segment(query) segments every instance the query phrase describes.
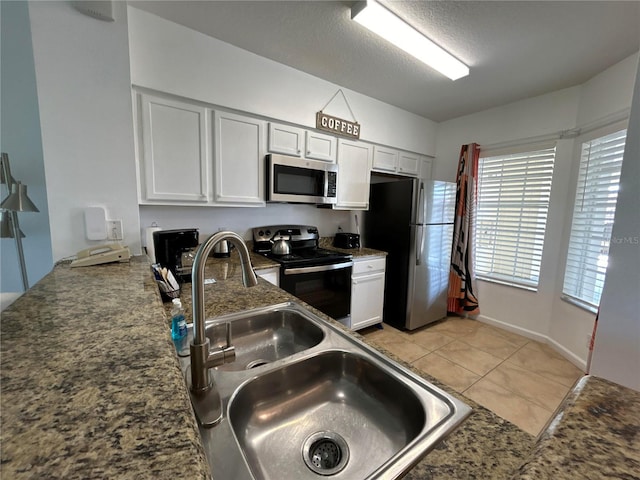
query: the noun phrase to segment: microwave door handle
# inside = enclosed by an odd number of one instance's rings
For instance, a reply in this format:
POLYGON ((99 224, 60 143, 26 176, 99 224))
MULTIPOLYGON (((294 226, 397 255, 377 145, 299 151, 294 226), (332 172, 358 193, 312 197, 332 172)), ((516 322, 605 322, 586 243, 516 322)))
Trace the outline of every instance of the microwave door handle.
POLYGON ((328 197, 329 179, 329 175, 327 171, 324 171, 323 180, 323 195, 325 198, 328 197))

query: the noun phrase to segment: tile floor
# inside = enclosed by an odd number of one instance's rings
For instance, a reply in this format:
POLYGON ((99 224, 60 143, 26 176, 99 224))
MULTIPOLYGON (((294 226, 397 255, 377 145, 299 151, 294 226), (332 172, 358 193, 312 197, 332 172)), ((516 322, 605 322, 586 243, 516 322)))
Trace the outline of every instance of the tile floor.
POLYGON ((549 346, 516 334, 470 319, 455 317, 449 317, 444 320, 412 332, 403 332, 385 324, 383 330, 373 326, 358 332, 368 339, 377 343, 402 359, 535 436, 540 432, 577 379, 584 375, 581 371, 549 346))

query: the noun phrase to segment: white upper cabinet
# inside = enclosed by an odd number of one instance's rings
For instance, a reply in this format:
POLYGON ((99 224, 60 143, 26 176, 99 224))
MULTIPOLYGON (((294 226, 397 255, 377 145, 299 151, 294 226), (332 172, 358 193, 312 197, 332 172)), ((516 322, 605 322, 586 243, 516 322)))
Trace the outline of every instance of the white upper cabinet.
POLYGON ((370 172, 372 166, 373 146, 362 142, 340 139, 338 142, 338 162, 337 203, 334 208, 339 209, 368 210, 369 200, 370 172))
POLYGON ((407 152, 400 151, 398 158, 398 167, 397 172, 401 174, 407 175, 411 175, 415 176, 419 175, 420 169, 420 156, 416 154, 407 152))
POLYGON ((298 157, 303 156, 305 137, 305 130, 297 127, 269 122, 269 128, 268 149, 270 152, 284 154, 298 157))
POLYGON ((432 159, 427 157, 421 157, 422 162, 421 160, 420 178, 424 179, 428 179, 427 180, 432 178, 432 159))
POLYGON ((395 172, 397 167, 398 161, 398 151, 393 149, 388 148, 376 145, 374 148, 373 165, 373 169, 388 172, 395 172))
POLYGON ((221 111, 214 111, 214 203, 222 205, 249 206, 265 206, 265 164, 264 160, 265 152, 265 122, 254 118, 221 111))
POLYGON ((334 163, 336 162, 337 154, 337 138, 333 136, 313 131, 306 131, 305 140, 306 147, 305 154, 306 158, 321 160, 334 163))
POLYGON ((300 128, 293 126, 269 122, 268 149, 269 152, 331 162, 335 162, 337 153, 337 141, 336 137, 313 131, 300 128))
POLYGON ((208 140, 208 121, 205 107, 145 94, 138 94, 137 98, 138 155, 141 203, 181 203, 185 204, 204 203, 209 202, 210 183, 209 179, 210 151, 208 140))
POLYGON ((395 173, 403 175, 418 176, 420 168, 420 156, 416 154, 376 145, 374 149, 373 166, 373 170, 382 172, 395 173))

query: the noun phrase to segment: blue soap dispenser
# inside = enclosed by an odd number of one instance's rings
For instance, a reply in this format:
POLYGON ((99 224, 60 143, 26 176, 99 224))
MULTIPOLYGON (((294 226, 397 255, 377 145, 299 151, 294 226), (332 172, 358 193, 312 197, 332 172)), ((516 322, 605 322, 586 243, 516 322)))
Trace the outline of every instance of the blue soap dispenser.
POLYGON ((184 339, 187 335, 187 327, 183 308, 180 299, 172 299, 173 307, 171 313, 172 317, 171 328, 171 335, 173 340, 180 340, 184 339))

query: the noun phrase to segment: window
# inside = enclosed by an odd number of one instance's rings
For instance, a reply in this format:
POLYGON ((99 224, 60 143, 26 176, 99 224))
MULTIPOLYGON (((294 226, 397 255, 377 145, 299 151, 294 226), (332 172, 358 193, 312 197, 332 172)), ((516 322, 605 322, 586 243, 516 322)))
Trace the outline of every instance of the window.
POLYGON ((599 304, 605 278, 612 227, 615 213, 626 135, 625 129, 582 143, 579 171, 563 288, 564 297, 595 312, 599 304))
POLYGON ((475 240, 475 255, 476 273, 479 278, 535 290, 538 285, 555 157, 555 146, 545 146, 538 150, 495 156, 480 157, 479 166, 479 185, 475 240))

